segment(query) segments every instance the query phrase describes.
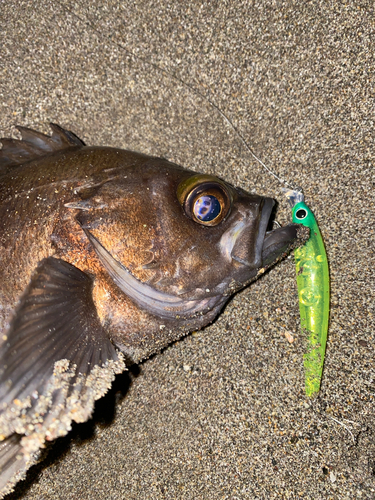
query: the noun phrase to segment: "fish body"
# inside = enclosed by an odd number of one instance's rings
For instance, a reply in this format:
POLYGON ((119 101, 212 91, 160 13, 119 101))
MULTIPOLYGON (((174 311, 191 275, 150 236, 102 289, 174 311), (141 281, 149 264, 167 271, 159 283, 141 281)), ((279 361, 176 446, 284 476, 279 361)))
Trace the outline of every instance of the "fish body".
POLYGON ((294 224, 271 231, 267 230, 274 203, 272 199, 248 193, 214 176, 196 173, 164 160, 129 151, 103 147, 86 147, 74 134, 52 124, 52 137, 19 126, 23 140, 2 139, 3 148, 0 152, 0 260, 3 275, 0 286, 0 488, 3 494, 11 490, 30 465, 36 461, 45 442, 67 433, 73 421, 82 422, 90 418, 95 400, 107 391, 115 375, 131 364, 146 358, 188 332, 204 327, 214 319, 232 294, 255 279, 300 242, 299 226, 294 224))

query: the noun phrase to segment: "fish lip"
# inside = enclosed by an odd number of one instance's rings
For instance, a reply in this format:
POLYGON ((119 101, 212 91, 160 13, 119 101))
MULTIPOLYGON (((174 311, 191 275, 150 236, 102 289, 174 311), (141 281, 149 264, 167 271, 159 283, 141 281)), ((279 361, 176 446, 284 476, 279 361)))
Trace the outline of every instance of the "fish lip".
POLYGON ((226 255, 230 255, 230 258, 238 262, 244 266, 255 271, 263 266, 263 262, 262 257, 264 241, 268 225, 275 202, 272 198, 262 197, 258 197, 259 208, 255 215, 250 217, 245 213, 242 218, 234 225, 232 229, 225 234, 226 238, 221 240, 222 252, 226 255), (254 229, 254 217, 256 218, 257 224, 254 229), (256 233, 255 236, 251 236, 255 229, 256 233), (252 252, 249 255, 249 247, 251 247, 252 252))
POLYGON ((258 229, 258 235, 256 245, 256 259, 257 267, 264 267, 264 262, 263 255, 264 243, 267 238, 267 230, 273 209, 275 205, 275 201, 271 198, 263 198, 263 205, 261 208, 261 215, 259 224, 258 229))
POLYGON ((263 267, 268 267, 277 261, 292 248, 294 243, 298 240, 298 230, 300 229, 300 225, 296 224, 289 224, 289 225, 281 227, 265 233, 263 242, 262 253, 262 259, 263 267))
POLYGON ((262 215, 259 227, 257 244, 260 246, 256 250, 260 250, 261 268, 267 268, 279 260, 291 249, 298 238, 298 231, 301 225, 295 224, 289 224, 289 225, 277 228, 271 231, 267 231, 273 208, 275 204, 274 200, 269 198, 265 198, 262 210, 262 215))

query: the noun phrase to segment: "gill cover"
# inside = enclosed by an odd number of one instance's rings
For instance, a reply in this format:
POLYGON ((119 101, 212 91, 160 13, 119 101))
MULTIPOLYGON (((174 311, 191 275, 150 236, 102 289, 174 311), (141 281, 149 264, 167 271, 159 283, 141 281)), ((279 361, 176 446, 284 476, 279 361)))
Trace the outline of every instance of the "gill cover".
POLYGON ((127 268, 115 259, 97 239, 86 228, 84 230, 97 255, 110 276, 117 286, 134 302, 143 309, 161 318, 171 319, 192 317, 201 312, 210 310, 221 300, 221 296, 213 296, 196 300, 187 300, 177 296, 160 291, 136 279, 127 268))

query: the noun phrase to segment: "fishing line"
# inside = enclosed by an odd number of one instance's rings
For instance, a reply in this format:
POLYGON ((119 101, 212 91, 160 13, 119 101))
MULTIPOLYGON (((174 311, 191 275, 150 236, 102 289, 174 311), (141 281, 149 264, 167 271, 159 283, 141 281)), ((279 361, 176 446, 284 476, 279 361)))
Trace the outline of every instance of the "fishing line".
POLYGON ((133 52, 128 50, 122 43, 112 39, 104 34, 89 21, 83 19, 60 2, 59 3, 62 9, 78 19, 89 27, 102 38, 106 38, 110 43, 116 46, 131 57, 151 67, 161 73, 178 82, 193 93, 201 98, 217 111, 224 120, 235 133, 248 152, 262 167, 266 172, 272 176, 279 182, 291 190, 302 193, 302 189, 298 186, 294 186, 284 179, 279 176, 271 169, 257 156, 244 137, 240 130, 236 127, 231 119, 206 95, 191 84, 183 80, 178 76, 154 63, 142 56, 134 54, 133 52))

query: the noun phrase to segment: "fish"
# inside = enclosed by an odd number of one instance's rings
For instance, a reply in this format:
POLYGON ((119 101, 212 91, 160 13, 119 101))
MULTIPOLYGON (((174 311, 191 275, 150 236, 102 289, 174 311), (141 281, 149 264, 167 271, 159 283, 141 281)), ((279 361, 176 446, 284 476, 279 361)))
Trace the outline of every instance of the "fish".
POLYGON ((108 391, 115 376, 190 332, 198 330, 212 322, 233 294, 259 277, 269 268, 306 240, 299 223, 272 229, 271 224, 275 201, 271 198, 249 193, 213 175, 198 173, 157 157, 111 147, 87 146, 73 133, 51 123, 51 136, 23 127, 17 127, 22 139, 1 138, 0 163, 0 257, 2 277, 0 291, 0 489, 2 496, 11 491, 31 466, 37 462, 46 443, 68 433, 73 422, 85 422, 92 415, 94 403, 108 391))

